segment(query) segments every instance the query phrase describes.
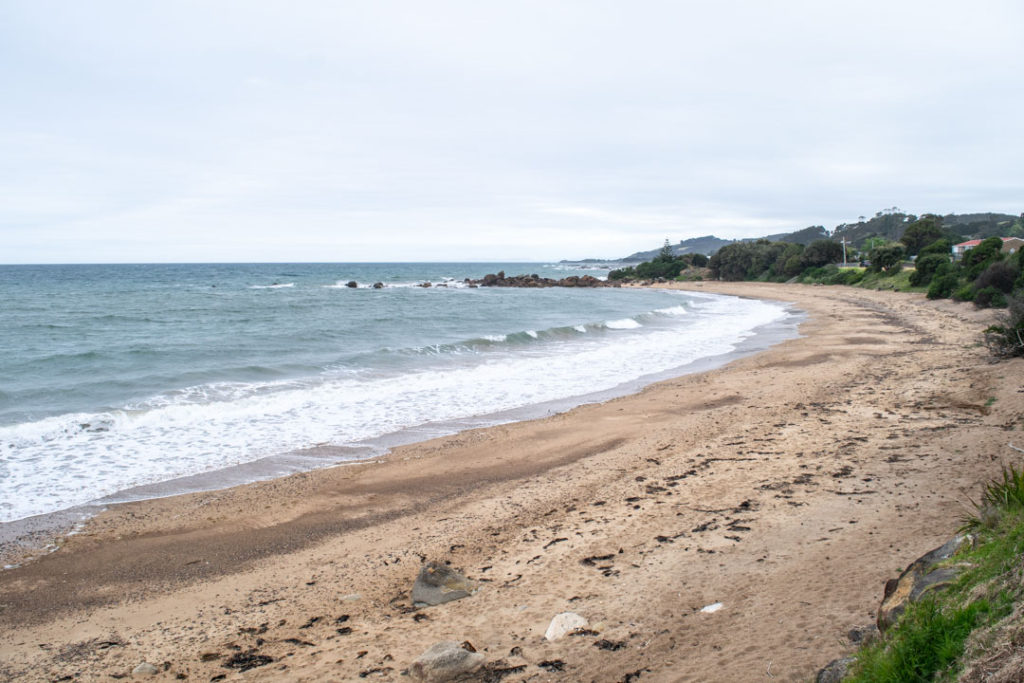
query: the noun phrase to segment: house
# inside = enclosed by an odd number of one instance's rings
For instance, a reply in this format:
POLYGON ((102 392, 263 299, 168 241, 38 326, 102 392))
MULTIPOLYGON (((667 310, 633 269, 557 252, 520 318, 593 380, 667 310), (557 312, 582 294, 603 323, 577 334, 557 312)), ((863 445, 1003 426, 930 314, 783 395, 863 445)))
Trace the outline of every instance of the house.
MULTIPOLYGON (((979 239, 975 239, 953 245, 952 250, 952 256, 954 261, 959 261, 963 256, 965 252, 979 245, 983 241, 979 239)), ((1004 253, 1011 254, 1015 253, 1024 247, 1024 239, 1013 237, 1001 237, 1003 244, 1001 251, 1004 253)))
POLYGON ((965 252, 979 245, 982 240, 978 239, 968 241, 953 245, 952 250, 952 256, 954 261, 958 261, 961 260, 965 252))

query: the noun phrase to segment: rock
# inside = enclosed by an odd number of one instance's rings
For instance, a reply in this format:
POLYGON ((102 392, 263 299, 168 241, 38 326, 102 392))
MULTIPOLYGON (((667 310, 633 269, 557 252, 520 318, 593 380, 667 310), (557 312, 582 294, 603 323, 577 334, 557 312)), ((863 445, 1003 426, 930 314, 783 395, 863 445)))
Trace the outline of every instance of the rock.
POLYGON ((550 623, 545 633, 545 639, 549 641, 560 639, 575 630, 585 628, 589 625, 588 621, 583 617, 575 613, 569 612, 565 612, 555 616, 550 623))
POLYGON ((359 284, 355 281, 350 281, 346 283, 346 287, 351 288, 357 288, 359 284))
POLYGON ((849 671, 851 666, 855 661, 855 657, 844 657, 846 658, 835 659, 819 671, 815 679, 815 683, 841 683, 843 679, 849 671))
POLYGON ((434 562, 430 562, 421 569, 412 589, 412 601, 414 606, 432 606, 471 596, 476 589, 476 585, 468 579, 444 565, 434 562))
POLYGON ((137 677, 152 676, 159 673, 158 667, 147 662, 143 661, 132 670, 132 675, 137 677))
POLYGON ((351 602, 359 601, 362 596, 358 593, 352 593, 343 596, 340 598, 342 601, 351 602))
POLYGON ((376 282, 372 285, 373 289, 380 289, 384 288, 384 284, 381 282, 376 282))
POLYGON ((898 620, 908 604, 915 602, 928 592, 945 587, 952 583, 961 571, 961 566, 938 566, 950 558, 964 545, 973 543, 973 536, 960 534, 956 536, 944 545, 929 552, 911 563, 897 579, 891 579, 886 583, 884 597, 877 614, 877 625, 879 630, 883 632, 898 620))
POLYGON ((876 625, 872 624, 871 625, 853 628, 848 633, 848 637, 851 642, 859 646, 865 646, 872 643, 880 636, 880 632, 876 625))
POLYGON ((465 674, 471 673, 481 666, 484 660, 484 656, 476 651, 468 642, 442 641, 433 645, 417 658, 409 668, 409 674, 415 680, 431 682, 449 681, 465 674))
POLYGON ((425 282, 418 285, 418 286, 422 288, 431 288, 433 283, 429 282, 425 282))

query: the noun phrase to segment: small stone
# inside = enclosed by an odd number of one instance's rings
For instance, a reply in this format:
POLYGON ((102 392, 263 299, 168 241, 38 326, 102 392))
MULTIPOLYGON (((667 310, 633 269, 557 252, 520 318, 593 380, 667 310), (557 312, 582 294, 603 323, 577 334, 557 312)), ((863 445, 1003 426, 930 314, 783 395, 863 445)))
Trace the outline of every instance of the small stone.
POLYGON ((555 616, 550 623, 545 633, 545 638, 549 641, 560 639, 575 630, 585 628, 589 625, 587 620, 583 617, 573 612, 565 612, 555 616))
POLYGON ((132 670, 132 675, 140 677, 147 676, 152 676, 158 674, 159 670, 156 666, 144 661, 143 661, 132 670))
POLYGON ((410 676, 415 680, 424 681, 431 683, 453 680, 460 676, 474 671, 481 666, 485 658, 482 654, 472 651, 472 646, 465 642, 461 643, 454 641, 441 641, 433 645, 416 659, 409 669, 410 676))
POLYGON ((351 593, 341 597, 340 600, 346 602, 353 602, 361 600, 361 594, 357 593, 351 593))

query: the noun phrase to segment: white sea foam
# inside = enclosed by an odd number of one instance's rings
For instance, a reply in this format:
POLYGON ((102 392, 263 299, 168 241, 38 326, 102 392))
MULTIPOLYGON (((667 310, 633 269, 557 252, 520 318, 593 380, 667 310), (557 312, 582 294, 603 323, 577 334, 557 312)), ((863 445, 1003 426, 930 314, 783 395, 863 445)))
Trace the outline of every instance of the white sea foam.
POLYGON ((250 286, 250 289, 272 289, 289 288, 294 287, 295 283, 276 283, 268 285, 254 285, 250 286))
POLYGON ((689 312, 686 307, 682 305, 675 306, 658 309, 654 312, 661 314, 671 316, 685 315, 689 312))
POLYGON ((586 333, 587 331, 586 327, 583 325, 577 325, 572 328, 581 333, 586 333))
POLYGON ((499 343, 507 341, 507 335, 501 334, 495 335, 484 335, 482 338, 488 341, 495 342, 499 343))
POLYGON ((482 354, 445 355, 418 370, 346 374, 333 373, 297 382, 227 383, 170 395, 119 410, 66 415, 0 428, 0 521, 9 521, 85 503, 127 488, 207 472, 321 444, 349 446, 431 422, 446 422, 607 390, 644 376, 667 371, 706 356, 728 353, 755 328, 786 315, 781 305, 752 300, 711 297, 693 299, 693 315, 661 318, 664 323, 641 326, 631 318, 605 323, 605 327, 625 332, 581 335, 531 346, 527 353, 514 346, 482 354))
POLYGON ((623 319, 606 321, 604 325, 606 328, 618 330, 623 330, 636 329, 642 326, 639 322, 631 318, 627 318, 623 319))
POLYGON ((535 339, 536 339, 540 338, 537 332, 533 330, 526 330, 525 333, 529 336, 535 339))

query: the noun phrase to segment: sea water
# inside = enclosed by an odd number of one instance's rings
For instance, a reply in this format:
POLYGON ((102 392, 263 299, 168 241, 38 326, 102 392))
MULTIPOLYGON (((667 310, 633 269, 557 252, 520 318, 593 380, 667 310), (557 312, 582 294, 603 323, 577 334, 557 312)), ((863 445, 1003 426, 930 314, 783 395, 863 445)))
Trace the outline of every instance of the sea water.
POLYGON ((529 415, 530 407, 575 405, 664 375, 699 360, 728 354, 767 326, 792 318, 783 304, 721 296, 635 288, 541 289, 470 288, 461 281, 493 272, 561 277, 584 272, 563 264, 255 264, 0 266, 0 523, 84 505, 181 492, 371 457, 390 445, 529 415), (216 476, 231 471, 233 480, 216 476))

